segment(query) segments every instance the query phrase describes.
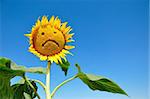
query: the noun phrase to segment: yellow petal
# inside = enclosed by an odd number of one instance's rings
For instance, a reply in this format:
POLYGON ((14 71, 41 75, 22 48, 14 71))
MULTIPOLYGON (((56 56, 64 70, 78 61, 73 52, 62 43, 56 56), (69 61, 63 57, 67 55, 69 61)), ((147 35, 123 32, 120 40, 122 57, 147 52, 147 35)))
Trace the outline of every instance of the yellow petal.
POLYGON ((71 53, 67 50, 63 49, 62 52, 65 54, 67 54, 74 55, 71 53))
POLYGON ((40 25, 41 23, 39 19, 38 19, 35 25, 35 27, 41 26, 40 25))
POLYGON ((58 17, 56 17, 53 22, 53 26, 56 25, 58 17))
POLYGON ((56 19, 54 21, 54 27, 56 28, 60 28, 61 23, 60 18, 59 20, 57 16, 56 19))
POLYGON ((51 56, 48 56, 48 60, 52 63, 53 63, 53 60, 51 56))
POLYGON ((41 56, 40 59, 41 60, 43 61, 47 59, 47 56, 41 56))
POLYGON ((66 29, 67 22, 63 23, 62 24, 62 25, 60 29, 62 31, 64 31, 65 27, 66 29))
POLYGON ((55 19, 53 15, 49 21, 50 24, 53 25, 54 19, 55 19))
POLYGON ((75 34, 73 33, 71 34, 66 34, 66 40, 71 39, 69 38, 73 38, 71 37, 75 34))
POLYGON ((41 21, 41 25, 45 25, 48 24, 48 20, 46 16, 43 16, 41 21))
POLYGON ((54 55, 52 58, 54 62, 58 64, 58 61, 56 57, 54 55))
POLYGON ((60 63, 62 63, 61 57, 58 56, 60 55, 55 55, 55 56, 60 63))
POLYGON ((67 43, 71 42, 75 42, 75 41, 71 39, 72 40, 66 40, 67 43))
POLYGON ((69 33, 72 29, 69 25, 68 27, 64 29, 63 33, 65 34, 69 33))
POLYGON ((29 48, 29 51, 35 51, 35 50, 31 45, 29 48))
POLYGON ((24 36, 30 37, 32 35, 30 34, 24 34, 24 36))
POLYGON ((65 49, 69 50, 75 48, 75 46, 71 46, 65 45, 65 49))
POLYGON ((30 44, 33 46, 32 43, 33 45, 33 38, 32 33, 29 39, 30 44))
POLYGON ((58 56, 64 59, 67 59, 65 57, 66 55, 62 52, 61 52, 57 55, 60 55, 58 56))

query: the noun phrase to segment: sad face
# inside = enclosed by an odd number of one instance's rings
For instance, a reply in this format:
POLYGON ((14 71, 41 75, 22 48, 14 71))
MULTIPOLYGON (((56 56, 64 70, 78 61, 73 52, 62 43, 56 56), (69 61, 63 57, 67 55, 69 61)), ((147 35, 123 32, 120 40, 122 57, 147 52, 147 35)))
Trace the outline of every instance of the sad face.
POLYGON ((33 37, 33 45, 36 50, 41 54, 46 56, 50 56, 58 53, 61 52, 62 48, 63 49, 65 45, 65 40, 64 36, 61 31, 60 31, 57 29, 53 27, 53 29, 50 25, 46 25, 48 26, 41 27, 37 30, 33 37))

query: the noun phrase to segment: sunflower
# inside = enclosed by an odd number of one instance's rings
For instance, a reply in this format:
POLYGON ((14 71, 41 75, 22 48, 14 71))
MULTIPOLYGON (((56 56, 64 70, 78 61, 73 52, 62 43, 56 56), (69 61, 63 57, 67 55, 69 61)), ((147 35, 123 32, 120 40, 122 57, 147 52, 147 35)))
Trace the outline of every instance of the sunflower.
POLYGON ((74 34, 75 33, 70 33, 72 30, 73 29, 69 26, 67 26, 67 22, 61 23, 61 20, 57 17, 52 16, 49 21, 47 17, 48 16, 43 16, 41 20, 39 18, 37 21, 34 26, 33 26, 30 34, 25 34, 25 36, 29 37, 30 47, 29 46, 29 51, 34 54, 38 57, 40 58, 40 60, 44 61, 46 60, 51 62, 52 63, 54 62, 58 64, 61 63, 62 63, 62 59, 66 61, 66 54, 70 54, 72 55, 68 50, 72 49, 76 46, 71 46, 66 43, 73 42, 72 37, 74 34))

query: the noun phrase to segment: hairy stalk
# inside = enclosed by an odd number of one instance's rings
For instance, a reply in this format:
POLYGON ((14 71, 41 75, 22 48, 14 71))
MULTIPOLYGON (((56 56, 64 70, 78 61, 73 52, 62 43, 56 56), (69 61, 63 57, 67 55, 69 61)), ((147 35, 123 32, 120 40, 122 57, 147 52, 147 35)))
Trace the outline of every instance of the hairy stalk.
POLYGON ((53 91, 51 95, 51 97, 53 97, 58 89, 65 84, 73 80, 79 76, 77 75, 74 76, 64 81, 56 87, 53 91))
POLYGON ((46 99, 52 99, 50 92, 50 76, 51 66, 51 62, 49 60, 47 66, 46 80, 46 99))

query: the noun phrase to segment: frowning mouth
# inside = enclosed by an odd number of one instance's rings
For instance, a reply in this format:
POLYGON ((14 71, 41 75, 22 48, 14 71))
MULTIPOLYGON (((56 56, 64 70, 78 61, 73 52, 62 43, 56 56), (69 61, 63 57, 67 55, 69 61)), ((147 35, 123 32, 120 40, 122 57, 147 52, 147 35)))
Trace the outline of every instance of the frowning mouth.
POLYGON ((55 40, 53 40, 49 39, 45 41, 42 45, 43 46, 45 46, 46 43, 49 42, 49 41, 54 43, 59 47, 58 41, 57 43, 55 40))

